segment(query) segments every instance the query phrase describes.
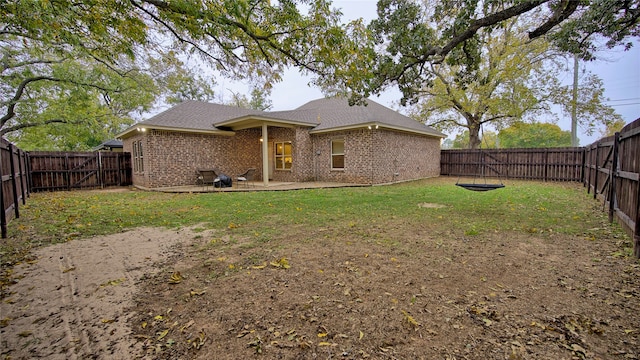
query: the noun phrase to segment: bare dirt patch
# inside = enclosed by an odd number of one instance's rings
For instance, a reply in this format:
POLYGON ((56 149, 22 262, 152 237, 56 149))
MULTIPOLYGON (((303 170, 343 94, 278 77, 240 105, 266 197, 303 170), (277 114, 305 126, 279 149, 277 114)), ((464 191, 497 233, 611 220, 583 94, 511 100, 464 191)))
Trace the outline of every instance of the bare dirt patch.
POLYGON ((232 228, 215 232, 169 231, 142 229, 120 234, 70 242, 38 250, 38 261, 15 269, 23 278, 11 290, 15 293, 1 304, 2 318, 7 318, 2 329, 2 354, 15 359, 38 357, 57 359, 69 358, 240 359, 363 359, 640 359, 640 266, 637 260, 618 256, 617 239, 588 240, 584 238, 554 234, 499 233, 460 237, 456 232, 433 234, 426 227, 392 229, 393 236, 383 230, 336 232, 329 230, 287 229, 279 240, 260 242, 234 235, 232 228))
POLYGON ((59 359, 111 358, 128 359, 135 347, 139 347, 131 336, 128 321, 131 315, 130 309, 135 306, 134 294, 138 292, 138 285, 148 276, 152 276, 156 270, 154 264, 171 254, 170 247, 189 241, 195 236, 190 230, 173 231, 151 228, 141 228, 130 232, 62 243, 37 250, 29 263, 23 264, 14 269, 19 282, 10 288, 11 293, 0 305, 2 358, 19 359, 36 358, 59 359))

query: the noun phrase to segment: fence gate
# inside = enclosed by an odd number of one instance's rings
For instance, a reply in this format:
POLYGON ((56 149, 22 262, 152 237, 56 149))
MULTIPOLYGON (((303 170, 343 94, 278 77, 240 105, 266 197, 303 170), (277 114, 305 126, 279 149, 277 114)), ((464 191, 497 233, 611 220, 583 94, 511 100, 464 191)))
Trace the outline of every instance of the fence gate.
POLYGON ((98 188, 109 186, 126 186, 131 184, 131 162, 129 153, 103 152, 30 152, 29 157, 31 180, 31 188, 32 192, 98 188))

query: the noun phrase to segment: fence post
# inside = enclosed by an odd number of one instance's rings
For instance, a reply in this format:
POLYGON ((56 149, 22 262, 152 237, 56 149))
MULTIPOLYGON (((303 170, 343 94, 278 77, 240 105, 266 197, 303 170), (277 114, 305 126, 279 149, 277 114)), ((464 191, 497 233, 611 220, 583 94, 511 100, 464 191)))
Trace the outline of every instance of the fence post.
POLYGON ((102 162, 102 153, 101 151, 97 151, 98 173, 98 180, 101 189, 104 188, 104 182, 102 162))
POLYGON ((121 158, 120 153, 118 153, 116 154, 116 158, 117 176, 118 186, 122 186, 122 182, 121 165, 121 158))
POLYGON ((5 205, 4 196, 4 182, 2 168, 1 163, 2 165, 2 153, 4 150, 4 144, 0 143, 0 202, 1 206, 0 217, 0 230, 2 239, 7 237, 7 221, 5 208, 4 203, 5 205))
POLYGON ((70 191, 71 189, 71 175, 72 177, 69 161, 69 156, 66 152, 65 155, 65 163, 64 168, 65 166, 65 173, 64 171, 65 176, 65 180, 67 184, 67 191, 70 191))
POLYGON ((586 168, 585 170, 586 160, 586 148, 582 148, 581 152, 582 156, 581 167, 580 182, 583 183, 583 187, 584 187, 585 181, 585 176, 586 168))
POLYGON ((635 257, 640 259, 640 179, 638 182, 637 191, 636 208, 636 212, 635 227, 633 235, 634 241, 634 253, 635 257))
POLYGON ((13 144, 9 143, 9 149, 11 173, 11 179, 13 194, 14 209, 15 217, 19 219, 18 193, 17 195, 17 184, 15 176, 15 166, 14 155, 13 157, 14 151, 13 144))
MULTIPOLYGON (((26 203, 25 182, 25 168, 23 167, 23 163, 24 163, 26 159, 25 152, 20 149, 18 149, 18 161, 20 176, 21 193, 23 205, 27 204, 26 203)), ((25 166, 26 168, 26 163, 25 166)))
POLYGON ((545 148, 544 151, 544 182, 547 182, 548 180, 548 166, 549 168, 548 159, 548 148, 545 148))
POLYGON ((28 194, 32 193, 33 187, 32 169, 31 162, 31 157, 30 155, 27 151, 25 154, 25 170, 27 174, 27 182, 28 194))
POLYGON ((597 189, 599 173, 598 164, 599 159, 598 158, 600 145, 600 141, 599 140, 596 144, 595 149, 595 154, 594 165, 592 166, 595 166, 594 171, 595 172, 594 179, 594 191, 593 198, 597 200, 597 189))
POLYGON ((610 176, 609 207, 609 223, 613 222, 613 217, 615 209, 617 195, 615 190, 616 182, 615 180, 618 174, 618 144, 620 140, 620 133, 616 132, 614 136, 613 151, 613 156, 611 169, 610 176))

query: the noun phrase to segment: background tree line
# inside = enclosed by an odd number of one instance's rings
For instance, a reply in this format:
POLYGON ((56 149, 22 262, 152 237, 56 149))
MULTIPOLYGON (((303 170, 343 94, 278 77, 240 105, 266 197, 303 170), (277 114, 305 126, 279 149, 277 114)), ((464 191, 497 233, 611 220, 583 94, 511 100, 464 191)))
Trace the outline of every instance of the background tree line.
POLYGON ((247 81, 254 90, 249 96, 235 93, 229 103, 266 109, 270 106, 268 98, 272 85, 282 79, 283 71, 292 66, 313 77, 312 82, 328 95, 347 95, 354 104, 394 86, 402 92, 401 104, 410 106, 413 117, 444 130, 467 129, 470 147, 481 146, 481 128, 487 124, 499 131, 548 113, 551 105, 579 109, 585 130, 601 122, 611 127, 620 121, 611 108, 603 106, 602 83, 587 73, 577 101, 570 100, 569 89, 557 83, 556 71, 564 70, 562 58, 575 55, 586 61, 595 58, 599 45, 630 47, 639 34, 640 1, 603 0, 586 2, 570 0, 443 0, 438 2, 411 0, 378 0, 378 17, 366 25, 362 19, 343 24, 340 13, 326 0, 225 0, 210 2, 179 0, 3 0, 0 9, 0 134, 26 149, 86 149, 107 140, 145 114, 185 99, 215 101, 214 86, 221 78, 247 81))

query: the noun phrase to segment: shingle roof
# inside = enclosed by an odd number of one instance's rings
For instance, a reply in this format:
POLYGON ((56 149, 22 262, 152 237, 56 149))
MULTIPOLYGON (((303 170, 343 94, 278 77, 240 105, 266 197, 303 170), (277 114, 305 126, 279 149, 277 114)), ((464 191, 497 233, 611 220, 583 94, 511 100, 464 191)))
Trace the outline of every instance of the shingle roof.
POLYGON ((215 130, 214 125, 216 123, 243 116, 252 115, 262 115, 269 114, 262 111, 242 108, 233 106, 223 105, 199 101, 187 100, 136 125, 150 125, 171 128, 178 128, 198 130, 215 130))
POLYGON ((311 101, 301 106, 293 111, 310 116, 320 124, 311 131, 317 132, 354 126, 361 124, 377 124, 397 129, 419 132, 437 136, 446 137, 442 133, 434 129, 400 113, 371 100, 367 100, 367 105, 355 106, 349 106, 347 98, 325 98, 311 101))
POLYGON ((140 123, 120 134, 121 137, 137 127, 145 126, 178 130, 182 129, 194 131, 219 131, 224 129, 215 128, 216 124, 227 125, 233 123, 236 118, 240 121, 252 116, 265 119, 274 119, 293 122, 298 124, 305 123, 312 127, 312 132, 324 132, 366 125, 378 125, 394 129, 420 133, 433 136, 444 137, 442 133, 434 129, 371 100, 367 100, 367 106, 349 106, 346 98, 324 98, 311 101, 293 110, 268 112, 197 101, 185 101, 140 123))

